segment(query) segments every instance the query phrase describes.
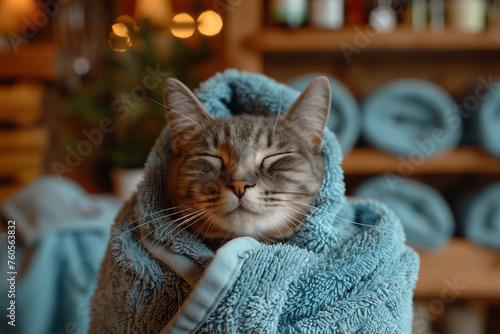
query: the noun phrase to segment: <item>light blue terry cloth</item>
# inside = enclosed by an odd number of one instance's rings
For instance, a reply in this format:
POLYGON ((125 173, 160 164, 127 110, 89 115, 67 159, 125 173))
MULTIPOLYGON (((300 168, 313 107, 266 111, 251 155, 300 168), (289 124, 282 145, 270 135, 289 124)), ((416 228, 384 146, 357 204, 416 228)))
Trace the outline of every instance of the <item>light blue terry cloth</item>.
POLYGON ((489 153, 500 158, 500 82, 497 81, 491 88, 492 95, 480 105, 479 111, 476 118, 474 135, 476 136, 476 142, 489 153))
POLYGON ((460 115, 456 111, 453 99, 441 88, 433 83, 417 79, 397 80, 383 86, 370 95, 362 104, 363 124, 363 137, 371 144, 384 151, 394 154, 421 160, 454 148, 460 141, 462 132, 460 115))
POLYGON ((418 248, 426 250, 432 250, 444 246, 453 235, 455 228, 455 223, 453 215, 448 203, 436 190, 420 182, 390 174, 375 177, 367 181, 358 188, 355 192, 355 196, 363 197, 376 198, 383 202, 392 209, 400 217, 409 244, 418 248))
MULTIPOLYGON (((340 146, 331 132, 326 130, 324 151, 326 170, 319 196, 314 203, 315 207, 295 235, 283 243, 264 245, 249 237, 235 238, 214 252, 193 233, 170 223, 169 198, 166 185, 171 151, 171 138, 165 129, 155 144, 145 166, 145 180, 117 218, 111 234, 112 239, 103 263, 93 305, 91 333, 135 333, 142 332, 189 333, 410 333, 412 314, 412 293, 417 277, 419 262, 417 254, 404 244, 405 236, 398 218, 386 206, 374 201, 347 202, 340 163, 342 158, 340 146)), ((208 111, 217 118, 239 113, 275 113, 287 110, 298 96, 298 92, 263 75, 227 70, 202 83, 197 95, 208 111)))
POLYGON ((465 204, 464 204, 459 216, 459 222, 461 229, 466 237, 472 242, 500 250, 500 183, 496 183, 486 188, 476 195, 465 204))
POLYGON ((46 176, 38 179, 15 194, 0 205, 1 212, 7 224, 9 220, 15 221, 16 240, 15 245, 15 270, 10 269, 7 260, 7 237, 3 235, 0 242, 1 252, 0 266, 2 274, 0 285, 0 304, 2 319, 0 326, 0 333, 46 334, 51 333, 87 333, 89 320, 90 298, 95 288, 100 263, 104 255, 111 225, 119 209, 118 201, 114 197, 105 195, 89 195, 78 185, 69 179, 46 176), (7 292, 10 288, 4 275, 13 271, 17 272, 15 299, 8 298, 7 292), (9 325, 5 312, 11 300, 15 300, 15 327, 9 325))
MULTIPOLYGON (((351 93, 341 82, 326 74, 330 82, 332 96, 330 114, 328 120, 327 126, 336 136, 344 154, 345 155, 351 151, 359 138, 361 130, 361 116, 358 103, 351 93)), ((304 90, 309 83, 315 78, 321 75, 326 75, 321 73, 310 73, 294 79, 287 83, 292 87, 300 91, 304 90)))

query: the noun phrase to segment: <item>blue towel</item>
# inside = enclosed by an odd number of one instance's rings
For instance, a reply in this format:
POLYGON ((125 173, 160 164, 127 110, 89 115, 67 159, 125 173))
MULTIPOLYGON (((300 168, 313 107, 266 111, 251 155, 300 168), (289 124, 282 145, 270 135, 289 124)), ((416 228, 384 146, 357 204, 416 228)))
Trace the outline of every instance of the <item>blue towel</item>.
POLYGON ((371 144, 382 150, 393 154, 400 155, 421 161, 434 155, 454 148, 459 142, 461 138, 461 118, 455 110, 453 99, 443 89, 432 83, 423 80, 413 79, 406 79, 392 82, 383 86, 369 96, 362 104, 363 124, 363 136, 371 144))
MULTIPOLYGON (((344 154, 345 155, 351 151, 359 138, 361 130, 361 117, 358 103, 351 93, 341 82, 330 76, 326 75, 330 81, 332 95, 330 114, 328 120, 327 126, 336 136, 344 154)), ((300 91, 304 90, 309 83, 315 78, 321 75, 325 75, 321 73, 310 73, 294 79, 288 83, 292 87, 300 91)))
MULTIPOLYGON (((0 265, 2 275, 17 270, 15 299, 9 299, 6 292, 10 289, 4 277, 0 283, 0 307, 2 311, 0 326, 0 333, 44 334, 51 333, 87 333, 89 324, 90 298, 95 288, 100 264, 104 255, 111 225, 119 209, 118 201, 113 196, 99 195, 89 195, 73 181, 46 175, 21 190, 0 206, 1 211, 6 220, 15 220, 16 234, 16 270, 9 270, 6 256, 1 256, 0 265), (15 300, 15 327, 9 325, 5 313, 10 300, 15 300)), ((7 248, 6 239, 2 238, 0 244, 2 255, 7 248)))
POLYGON ((367 181, 358 188, 355 192, 355 196, 364 197, 377 198, 393 209, 400 218, 409 244, 418 248, 426 250, 432 250, 444 246, 453 235, 455 228, 454 218, 451 210, 445 199, 434 189, 422 183, 416 181, 390 174, 375 177, 367 181))
MULTIPOLYGON (((340 162, 342 158, 340 146, 331 132, 326 130, 324 151, 326 170, 320 193, 310 214, 294 237, 276 245, 264 245, 249 237, 235 238, 214 252, 202 243, 201 238, 170 223, 169 213, 161 210, 169 206, 166 179, 171 154, 171 138, 165 129, 154 146, 145 167, 145 180, 118 216, 112 230, 112 240, 104 260, 93 306, 91 332, 123 333, 150 332, 173 333, 362 333, 410 333, 412 314, 412 293, 417 277, 419 262, 417 254, 404 244, 405 236, 398 218, 386 206, 374 201, 347 201, 340 162)), ((201 85, 196 95, 214 117, 227 117, 236 113, 277 113, 290 107, 300 93, 261 75, 228 70, 216 75, 201 85)))
POLYGON ((480 105, 479 111, 476 118, 474 135, 476 135, 476 142, 489 153, 500 158, 500 82, 496 82, 491 88, 492 95, 480 105))
POLYGON ((477 244, 494 248, 500 251, 500 183, 496 183, 486 188, 476 195, 465 204, 461 205, 462 209, 459 215, 459 222, 461 229, 466 237, 471 241, 477 244))

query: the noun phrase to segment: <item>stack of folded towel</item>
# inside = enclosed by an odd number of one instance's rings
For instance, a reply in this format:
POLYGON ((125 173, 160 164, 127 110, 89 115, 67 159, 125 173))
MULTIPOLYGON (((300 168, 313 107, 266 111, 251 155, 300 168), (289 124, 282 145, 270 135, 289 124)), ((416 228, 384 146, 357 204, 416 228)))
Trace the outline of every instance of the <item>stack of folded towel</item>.
POLYGON ((429 250, 433 250, 443 246, 450 240, 455 230, 455 221, 451 210, 448 204, 441 194, 434 189, 422 183, 406 178, 390 174, 374 177, 363 184, 356 190, 355 195, 360 197, 377 198, 394 210, 400 218, 407 237, 408 243, 420 249, 429 250))
POLYGON ((394 81, 381 87, 371 94, 362 104, 363 122, 363 136, 369 143, 382 150, 393 154, 411 158, 420 157, 428 158, 434 155, 448 151, 455 147, 460 141, 462 132, 460 115, 456 112, 456 108, 453 99, 442 88, 428 81, 417 79, 406 79, 394 81))

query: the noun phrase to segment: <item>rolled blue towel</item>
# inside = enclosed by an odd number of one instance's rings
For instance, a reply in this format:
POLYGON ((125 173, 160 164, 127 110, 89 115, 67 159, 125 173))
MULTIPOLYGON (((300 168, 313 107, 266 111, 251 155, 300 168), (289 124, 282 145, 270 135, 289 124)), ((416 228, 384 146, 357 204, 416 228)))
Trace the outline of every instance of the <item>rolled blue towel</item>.
POLYGON ((455 228, 455 221, 451 210, 445 199, 434 189, 422 183, 416 181, 390 174, 375 177, 362 184, 355 192, 355 196, 373 198, 378 199, 394 210, 396 214, 400 217, 409 244, 418 248, 426 250, 432 250, 441 247, 446 244, 453 235, 455 228))
POLYGON ((459 222, 461 229, 466 237, 471 241, 477 244, 494 248, 500 251, 500 183, 496 183, 483 190, 461 207, 465 208, 459 213, 459 222))
MULTIPOLYGON (((1 213, 6 221, 15 221, 16 240, 15 247, 15 270, 10 269, 5 255, 0 258, 0 268, 3 275, 10 271, 17 271, 15 299, 8 298, 9 286, 4 278, 0 283, 0 302, 2 317, 0 324, 0 333, 38 334, 55 333, 87 333, 89 324, 90 299, 95 289, 100 263, 104 255, 109 235, 111 224, 119 209, 119 202, 113 196, 88 194, 77 184, 69 179, 52 176, 46 176, 36 180, 5 201, 0 206, 1 213), (11 300, 15 300, 16 312, 15 327, 8 324, 9 319, 4 314, 11 300)), ((7 239, 2 238, 0 244, 2 250, 1 254, 7 254, 7 239)))
MULTIPOLYGON (((330 82, 332 95, 330 115, 328 119, 327 126, 336 136, 344 154, 345 155, 351 151, 359 138, 361 130, 361 116, 359 106, 356 100, 351 93, 341 82, 326 74, 330 82)), ((287 84, 301 92, 315 78, 321 75, 326 75, 321 73, 310 73, 294 79, 287 84)))
MULTIPOLYGON (((411 333, 412 297, 419 266, 418 255, 404 243, 404 232, 396 215, 383 204, 373 201, 348 201, 345 196, 345 187, 340 163, 342 158, 340 146, 330 130, 325 131, 324 153, 326 168, 322 186, 313 208, 295 235, 281 243, 266 246, 249 237, 235 238, 215 251, 207 247, 200 238, 190 231, 171 223, 171 216, 162 212, 169 201, 166 175, 172 155, 171 139, 167 128, 162 133, 151 152, 145 167, 145 178, 137 192, 125 206, 115 221, 93 304, 91 333, 132 333, 141 332, 188 333, 411 333)), ((196 93, 206 110, 216 117, 228 117, 236 113, 270 113, 275 115, 289 108, 300 93, 262 75, 228 70, 205 81, 196 93)))
POLYGON ((460 115, 455 111, 454 102, 447 92, 435 84, 420 79, 405 79, 392 82, 383 86, 370 95, 362 104, 363 124, 363 136, 369 143, 382 150, 390 153, 418 160, 422 160, 438 153, 447 151, 455 147, 460 141, 462 132, 460 115))
POLYGON ((475 125, 476 142, 489 153, 500 158, 500 84, 498 81, 493 87, 489 87, 492 95, 480 105, 480 106, 475 125))

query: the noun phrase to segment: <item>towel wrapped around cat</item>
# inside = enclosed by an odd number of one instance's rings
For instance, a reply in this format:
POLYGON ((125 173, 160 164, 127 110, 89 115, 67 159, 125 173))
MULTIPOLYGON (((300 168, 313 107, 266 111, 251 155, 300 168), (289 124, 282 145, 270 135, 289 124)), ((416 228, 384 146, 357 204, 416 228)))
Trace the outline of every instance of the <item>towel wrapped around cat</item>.
MULTIPOLYGON (((262 243, 249 236, 236 237, 217 248, 209 247, 203 236, 176 223, 170 207, 172 200, 167 176, 177 145, 172 144, 171 129, 166 128, 159 137, 147 160, 144 180, 116 218, 106 256, 103 262, 97 290, 92 302, 91 333, 124 333, 148 332, 177 333, 411 333, 412 295, 417 278, 419 263, 417 254, 405 244, 405 237, 400 221, 390 209, 376 201, 346 200, 341 166, 342 154, 338 142, 329 130, 325 131, 322 149, 325 167, 319 193, 312 202, 312 209, 292 234, 273 244, 262 243)), ((288 110, 299 96, 298 92, 262 75, 228 70, 216 75, 201 85, 196 95, 208 113, 217 118, 240 114, 281 114, 288 110)))

